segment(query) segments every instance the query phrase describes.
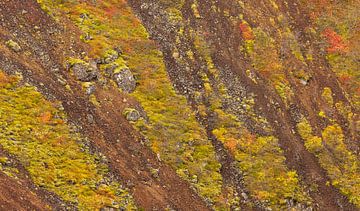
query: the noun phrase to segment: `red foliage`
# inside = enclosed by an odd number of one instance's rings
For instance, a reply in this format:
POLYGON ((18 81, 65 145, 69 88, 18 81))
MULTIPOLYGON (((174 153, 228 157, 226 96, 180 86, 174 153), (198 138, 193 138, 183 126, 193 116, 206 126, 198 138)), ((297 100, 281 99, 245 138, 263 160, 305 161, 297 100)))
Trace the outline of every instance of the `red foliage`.
POLYGON ((113 7, 108 7, 104 9, 105 14, 106 16, 111 18, 112 17, 117 13, 118 9, 116 7, 112 6, 113 7))
POLYGON ((339 35, 334 31, 332 29, 326 28, 322 33, 323 37, 324 35, 326 39, 329 45, 329 46, 327 49, 328 53, 346 53, 348 50, 348 46, 340 35, 339 35))
POLYGON ((342 84, 349 85, 352 81, 352 77, 349 75, 341 75, 339 78, 339 80, 342 84))
POLYGON ((239 27, 242 34, 242 37, 246 40, 253 40, 254 38, 254 36, 251 28, 247 23, 243 22, 239 24, 239 27))

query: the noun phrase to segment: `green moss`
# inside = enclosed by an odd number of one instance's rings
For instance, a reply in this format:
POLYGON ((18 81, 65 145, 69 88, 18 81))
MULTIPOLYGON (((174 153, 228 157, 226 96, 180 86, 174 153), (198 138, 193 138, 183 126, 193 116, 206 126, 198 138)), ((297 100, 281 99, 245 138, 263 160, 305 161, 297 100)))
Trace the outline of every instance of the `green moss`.
POLYGON ((201 16, 198 9, 198 4, 196 0, 195 0, 193 4, 191 6, 192 11, 193 9, 193 13, 196 18, 201 18, 201 16))
POLYGON ((82 141, 77 134, 71 133, 70 129, 60 117, 64 115, 59 111, 54 108, 54 104, 47 101, 32 87, 20 87, 13 83, 6 84, 6 77, 1 72, 0 77, 0 102, 0 143, 4 149, 17 156, 20 161, 25 167, 30 174, 34 183, 51 191, 57 194, 66 201, 77 203, 80 210, 91 210, 98 209, 104 206, 126 207, 133 210, 134 205, 130 196, 126 190, 122 189, 117 182, 105 183, 105 174, 108 170, 106 166, 98 162, 99 158, 88 153, 86 148, 82 147, 82 141))
POLYGON ((9 158, 4 156, 1 156, 0 159, 0 172, 1 172, 5 174, 10 177, 17 178, 17 173, 18 175, 19 171, 18 169, 8 165, 9 163, 9 158))
POLYGON ((98 107, 102 106, 101 105, 100 102, 99 102, 94 94, 91 94, 89 97, 89 101, 94 105, 98 107))
POLYGON ((6 157, 2 157, 4 156, 0 157, 0 164, 5 164, 8 160, 8 158, 6 157))
POLYGON ((275 85, 275 89, 279 95, 285 103, 287 106, 288 104, 294 95, 293 91, 292 90, 290 85, 285 81, 284 82, 280 82, 275 85))
POLYGON ((329 106, 333 106, 334 102, 332 95, 332 91, 331 88, 327 87, 326 86, 323 90, 322 95, 321 95, 324 100, 329 106))
POLYGON ((327 127, 322 131, 322 137, 314 136, 310 125, 305 118, 297 126, 298 131, 304 140, 306 148, 317 156, 321 165, 327 172, 331 180, 332 185, 340 189, 341 192, 348 197, 351 202, 360 207, 360 175, 359 171, 360 167, 357 158, 345 146, 343 133, 339 125, 335 124, 327 127))
POLYGON ((20 45, 16 42, 12 40, 8 40, 5 44, 10 48, 13 50, 17 52, 21 50, 21 49, 20 45))
POLYGON ((220 119, 216 128, 213 132, 216 137, 224 143, 228 150, 234 154, 240 168, 244 174, 245 183, 251 194, 254 198, 275 209, 285 209, 287 199, 293 199, 302 203, 311 203, 309 196, 307 196, 301 186, 296 172, 287 169, 285 162, 285 158, 276 138, 272 136, 264 137, 259 136, 257 137, 249 133, 242 124, 238 122, 234 116, 225 113, 221 111, 217 110, 218 115, 220 119))
POLYGON ((87 62, 81 59, 75 58, 70 57, 70 58, 67 59, 66 62, 65 66, 69 65, 70 67, 75 65, 76 64, 87 64, 87 62))

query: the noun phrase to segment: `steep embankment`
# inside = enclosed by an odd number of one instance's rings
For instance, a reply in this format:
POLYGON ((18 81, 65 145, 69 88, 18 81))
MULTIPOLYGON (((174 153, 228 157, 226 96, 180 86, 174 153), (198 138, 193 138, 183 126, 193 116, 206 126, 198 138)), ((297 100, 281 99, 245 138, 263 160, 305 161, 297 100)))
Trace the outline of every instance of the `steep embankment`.
POLYGON ((359 127, 359 17, 360 1, 352 0, 345 3, 328 1, 276 0, 259 1, 235 0, 140 0, 66 1, 31 0, 27 1, 4 1, 0 3, 0 69, 17 78, 0 73, 0 143, 6 152, 4 157, 0 154, 1 173, 0 178, 4 187, 20 181, 25 189, 18 194, 27 200, 19 202, 7 191, 0 201, 6 207, 46 209, 50 208, 95 209, 110 207, 123 209, 228 210, 285 210, 356 210, 360 206, 359 127))

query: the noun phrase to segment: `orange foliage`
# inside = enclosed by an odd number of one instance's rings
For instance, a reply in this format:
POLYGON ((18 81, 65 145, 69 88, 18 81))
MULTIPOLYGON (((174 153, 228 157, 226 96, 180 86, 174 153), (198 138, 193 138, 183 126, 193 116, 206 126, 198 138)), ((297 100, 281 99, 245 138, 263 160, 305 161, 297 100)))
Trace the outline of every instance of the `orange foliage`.
POLYGON ((352 80, 353 80, 351 76, 349 75, 341 75, 340 77, 339 75, 339 80, 342 84, 347 85, 351 84, 352 80))
POLYGON ((311 20, 315 20, 322 14, 326 12, 331 11, 331 4, 330 0, 309 0, 305 2, 309 5, 311 5, 312 11, 310 12, 310 16, 311 20))
POLYGON ((46 124, 47 124, 51 121, 52 115, 51 113, 47 111, 47 112, 42 113, 39 117, 40 122, 46 124))
POLYGON ((348 46, 340 35, 339 35, 334 31, 332 29, 326 28, 322 33, 323 37, 324 35, 326 39, 329 45, 329 46, 327 49, 328 53, 346 53, 348 50, 348 46))
POLYGON ((0 85, 3 84, 7 83, 8 79, 4 73, 0 72, 0 85))
POLYGON ((254 39, 254 35, 251 28, 247 23, 243 22, 239 24, 239 27, 241 31, 242 35, 242 37, 246 40, 252 40, 254 39))
POLYGON ((14 77, 10 77, 8 76, 4 73, 0 71, 0 87, 1 87, 7 84, 12 83, 16 81, 16 78, 14 77))
POLYGON ((237 140, 233 138, 228 138, 230 139, 227 139, 224 145, 225 145, 225 146, 231 153, 231 154, 235 155, 234 154, 237 148, 237 140))

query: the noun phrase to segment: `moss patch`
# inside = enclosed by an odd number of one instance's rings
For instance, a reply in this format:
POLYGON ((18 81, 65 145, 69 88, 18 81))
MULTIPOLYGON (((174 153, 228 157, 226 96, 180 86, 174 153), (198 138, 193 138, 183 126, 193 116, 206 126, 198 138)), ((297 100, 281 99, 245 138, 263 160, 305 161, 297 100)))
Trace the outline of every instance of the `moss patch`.
POLYGON ((348 197, 351 202, 360 207, 360 168, 359 163, 355 155, 348 151, 344 142, 344 136, 340 126, 336 124, 327 126, 322 132, 322 137, 314 136, 311 126, 305 118, 297 125, 297 128, 299 133, 305 141, 306 148, 317 156, 321 165, 327 172, 331 180, 332 185, 340 189, 341 192, 348 197))
POLYGON ((131 209, 135 208, 129 193, 116 182, 104 182, 108 180, 105 175, 108 171, 107 167, 100 163, 98 157, 90 154, 79 137, 79 136, 71 132, 70 128, 66 125, 63 118, 64 114, 54 108, 54 104, 45 100, 33 87, 21 87, 17 86, 15 78, 6 76, 0 71, 0 143, 4 149, 17 156, 30 174, 34 183, 51 191, 57 194, 65 200, 78 204, 79 210, 92 210, 107 206, 121 207, 131 209))

